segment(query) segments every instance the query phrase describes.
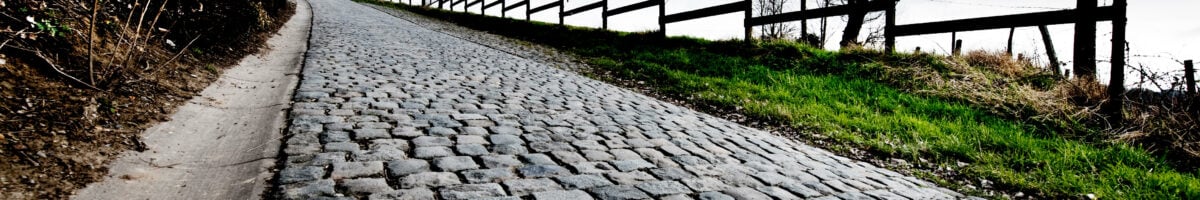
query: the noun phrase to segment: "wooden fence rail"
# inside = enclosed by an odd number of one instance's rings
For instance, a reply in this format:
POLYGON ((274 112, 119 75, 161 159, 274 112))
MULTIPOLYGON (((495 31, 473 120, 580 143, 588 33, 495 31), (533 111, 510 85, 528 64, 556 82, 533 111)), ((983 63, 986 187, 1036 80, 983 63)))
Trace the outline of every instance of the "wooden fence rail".
POLYGON ((529 15, 557 7, 559 8, 559 24, 562 25, 564 21, 564 18, 562 14, 561 14, 563 10, 564 0, 559 0, 554 2, 550 3, 534 8, 531 9, 527 11, 527 15, 529 15))
MULTIPOLYGON (((609 17, 655 6, 659 7, 659 33, 665 36, 666 24, 732 13, 745 12, 744 26, 744 41, 752 41, 752 29, 757 26, 827 17, 885 11, 885 51, 890 52, 894 51, 896 37, 941 33, 951 33, 982 30, 1064 24, 1075 24, 1075 67, 1076 77, 1094 79, 1095 75, 1095 58, 1096 22, 1109 21, 1113 23, 1111 73, 1108 91, 1110 99, 1100 108, 1112 123, 1120 124, 1123 119, 1121 112, 1124 100, 1125 32, 1127 0, 1115 0, 1112 6, 1097 7, 1097 0, 1077 0, 1077 9, 954 20, 901 25, 895 25, 897 0, 876 0, 863 4, 852 4, 754 17, 752 0, 745 0, 667 15, 664 0, 648 0, 608 10, 608 0, 604 0, 564 11, 564 0, 560 0, 532 8, 529 0, 525 0, 503 7, 501 15, 508 11, 524 6, 526 10, 526 20, 530 20, 530 15, 557 7, 559 11, 559 24, 562 24, 565 17, 596 9, 602 9, 603 28, 607 30, 609 17)), ((464 7, 480 4, 484 0, 475 0, 464 7)), ((451 3, 451 7, 468 0, 457 0, 451 3)), ((448 0, 438 0, 438 9, 448 0)), ((495 2, 484 6, 481 10, 494 6, 495 2)), ((502 5, 507 0, 496 0, 502 5)))
MULTIPOLYGON (((449 7, 452 12, 454 7, 455 6, 459 4, 464 3, 468 0, 456 0, 451 3, 449 7)), ((466 11, 464 6, 464 10, 462 11, 466 11)))
POLYGON ((649 1, 644 1, 617 8, 611 10, 607 10, 604 14, 604 17, 608 17, 617 15, 646 8, 662 5, 664 0, 647 0, 649 1))
MULTIPOLYGON (((501 16, 505 16, 508 11, 524 6, 526 9, 526 20, 530 20, 529 7, 529 0, 524 0, 508 6, 504 6, 501 12, 501 16)), ((499 0, 503 2, 507 0, 499 0)))
MULTIPOLYGON (((1079 10, 1064 10, 1060 11, 1053 11, 1033 13, 977 18, 915 24, 899 25, 888 31, 895 37, 940 33, 958 32, 1019 27, 1028 27, 1044 25, 1050 25, 1075 23, 1080 14, 1079 10)), ((1116 16, 1108 15, 1094 15, 1088 17, 1093 20, 1102 21, 1107 21, 1116 18, 1116 16)), ((1110 6, 1098 8, 1104 12, 1115 12, 1116 8, 1110 6)))
POLYGON ((809 10, 798 11, 790 12, 767 16, 754 17, 747 21, 755 26, 787 22, 836 16, 845 15, 855 11, 857 8, 869 12, 884 11, 893 7, 890 1, 873 1, 865 5, 845 5, 828 7, 809 10))
MULTIPOLYGON (((504 6, 503 7, 504 0, 496 0, 496 1, 489 4, 484 5, 481 9, 481 14, 486 15, 486 10, 492 7, 499 5, 500 5, 502 9, 504 6)), ((502 17, 504 17, 503 14, 505 13, 501 12, 502 17)))
MULTIPOLYGON (((751 0, 744 0, 742 1, 714 6, 700 9, 673 14, 669 15, 661 16, 659 20, 660 26, 664 28, 661 32, 665 37, 665 25, 671 23, 684 21, 701 18, 739 12, 744 12, 747 19, 751 18, 752 6, 751 0)), ((745 41, 750 41, 752 37, 752 26, 746 25, 744 26, 745 34, 745 41)))
MULTIPOLYGON (((564 11, 559 14, 563 17, 570 16, 596 9, 602 9, 602 13, 607 11, 607 0, 601 0, 601 1, 586 5, 582 6, 569 10, 564 11)), ((607 30, 607 17, 602 17, 602 28, 607 30)))
POLYGON ((689 11, 667 15, 661 18, 662 22, 660 23, 671 23, 695 19, 737 12, 747 12, 746 8, 750 5, 750 0, 744 0, 736 2, 689 11))

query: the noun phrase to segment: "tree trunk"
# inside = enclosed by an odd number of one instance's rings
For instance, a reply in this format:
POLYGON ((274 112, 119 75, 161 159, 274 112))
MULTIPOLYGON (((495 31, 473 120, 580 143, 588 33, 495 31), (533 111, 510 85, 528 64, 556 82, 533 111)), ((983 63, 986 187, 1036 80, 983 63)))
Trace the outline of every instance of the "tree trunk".
MULTIPOLYGON (((821 25, 820 26, 820 42, 819 46, 823 48, 825 44, 826 46, 827 40, 827 19, 826 17, 822 17, 820 21, 821 25)), ((830 5, 830 0, 823 0, 823 8, 825 7, 829 7, 830 5)))
MULTIPOLYGON (((848 15, 848 20, 847 25, 844 30, 842 39, 840 43, 841 47, 845 48, 849 46, 858 44, 857 39, 861 31, 866 14, 864 10, 859 9, 848 15)), ((848 5, 854 6, 863 4, 867 3, 867 0, 849 0, 848 5)))

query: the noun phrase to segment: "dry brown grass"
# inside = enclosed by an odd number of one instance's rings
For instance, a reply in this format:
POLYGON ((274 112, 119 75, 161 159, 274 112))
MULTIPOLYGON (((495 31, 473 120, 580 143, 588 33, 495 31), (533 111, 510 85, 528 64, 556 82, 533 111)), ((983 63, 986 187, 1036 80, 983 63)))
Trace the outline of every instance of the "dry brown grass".
POLYGON ((1002 52, 972 51, 965 56, 959 57, 946 57, 942 59, 947 69, 941 73, 929 66, 918 66, 910 65, 885 68, 890 77, 905 77, 920 85, 909 88, 916 93, 963 101, 1002 116, 1029 121, 1042 121, 1067 117, 1078 118, 1082 115, 1077 106, 1072 105, 1052 87, 1047 87, 1038 81, 1054 82, 1052 72, 1035 67, 1030 59, 1016 60, 1002 52))
POLYGON ((1099 107, 1108 97, 1106 86, 1092 79, 1058 79, 1051 71, 1038 67, 1029 59, 1015 59, 1003 52, 977 50, 958 57, 947 57, 943 59, 948 69, 941 72, 927 66, 913 65, 897 67, 885 67, 890 77, 903 77, 916 80, 905 82, 920 83, 910 89, 916 93, 963 101, 995 114, 1037 125, 1065 137, 1097 142, 1113 142, 1137 145, 1166 156, 1184 170, 1194 170, 1196 158, 1200 158, 1200 97, 1156 92, 1142 89, 1134 89, 1127 93, 1126 124, 1119 127, 1107 123, 1099 113, 1099 107))
POLYGON ((973 50, 963 56, 958 58, 971 66, 995 72, 1006 77, 1021 77, 1030 75, 1041 72, 1037 67, 1034 67, 1032 60, 1027 58, 1019 59, 1013 59, 1012 56, 1004 52, 996 51, 973 50))

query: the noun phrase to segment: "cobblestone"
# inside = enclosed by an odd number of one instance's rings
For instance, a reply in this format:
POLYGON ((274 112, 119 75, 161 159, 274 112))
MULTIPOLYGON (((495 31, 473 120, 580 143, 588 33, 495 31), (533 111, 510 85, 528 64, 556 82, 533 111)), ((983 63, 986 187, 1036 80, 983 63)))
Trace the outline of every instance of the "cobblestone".
POLYGON ((640 190, 633 186, 629 185, 616 185, 610 186, 602 187, 591 189, 591 193, 595 194, 598 199, 605 200, 616 200, 639 199, 646 199, 652 197, 646 193, 640 190))
POLYGON ((723 191, 723 192, 736 199, 771 199, 771 197, 756 190, 752 188, 746 187, 738 187, 734 188, 730 188, 723 191))
POLYGON ((522 167, 518 169, 522 176, 527 177, 535 178, 546 177, 551 177, 565 175, 569 175, 571 172, 565 168, 560 166, 554 165, 527 165, 529 166, 522 167))
POLYGON ((319 179, 324 176, 325 171, 321 167, 311 166, 305 167, 291 167, 287 168, 280 172, 282 174, 280 179, 282 183, 293 183, 309 181, 313 181, 319 179))
POLYGON ((442 171, 447 171, 454 172, 463 170, 474 169, 478 169, 479 165, 475 163, 471 157, 465 156, 455 156, 453 157, 444 157, 435 159, 434 162, 438 169, 442 171))
POLYGON ((719 191, 724 190, 731 187, 727 185, 714 178, 708 177, 704 177, 706 178, 686 179, 680 180, 687 186, 696 191, 706 192, 709 191, 719 191))
POLYGON ((563 188, 553 181, 549 179, 541 178, 543 179, 520 179, 504 181, 504 184, 513 195, 521 196, 531 194, 537 192, 555 190, 560 190, 563 188))
POLYGON ((367 194, 388 192, 393 190, 386 182, 386 180, 381 178, 362 178, 358 179, 349 179, 341 181, 340 185, 345 187, 349 192, 354 193, 365 193, 367 194))
POLYGON ((399 178, 400 177, 416 173, 427 172, 431 169, 429 166, 428 161, 417 159, 409 159, 407 160, 401 160, 389 161, 387 167, 390 176, 399 178))
POLYGON ((487 149, 484 145, 478 144, 464 144, 460 145, 456 145, 456 149, 459 153, 460 154, 471 156, 476 156, 489 154, 489 153, 487 149))
POLYGON ((635 186, 654 196, 665 196, 675 194, 682 194, 691 193, 691 190, 686 186, 678 182, 674 181, 650 181, 638 184, 635 186))
POLYGON ((392 200, 430 200, 435 199, 435 195, 433 191, 427 188, 415 188, 413 189, 408 189, 394 190, 390 192, 386 192, 373 194, 369 196, 369 199, 374 200, 385 200, 383 199, 392 200))
POLYGON ((678 106, 555 68, 561 62, 535 51, 504 51, 526 48, 504 39, 400 11, 375 9, 347 0, 311 0, 315 18, 301 82, 295 93, 288 138, 284 145, 285 163, 279 173, 280 195, 287 199, 682 199, 904 198, 917 199, 964 198, 961 194, 930 183, 836 155, 798 142, 678 106))
POLYGON ((622 172, 626 172, 631 171, 643 169, 653 168, 656 166, 648 161, 637 159, 639 160, 625 160, 611 161, 612 165, 622 172))
POLYGON ((677 180, 684 179, 697 178, 689 172, 683 169, 679 168, 658 168, 649 170, 649 171, 661 179, 668 180, 677 180))
POLYGON ((463 199, 477 199, 489 197, 501 197, 506 195, 504 189, 499 184, 493 183, 486 184, 469 184, 457 185, 446 187, 440 190, 440 192, 442 199, 452 200, 463 199))
POLYGON ((371 162, 339 162, 333 163, 333 170, 331 176, 332 179, 353 178, 383 173, 384 166, 383 168, 383 162, 379 161, 373 161, 371 162))
POLYGON ((401 188, 431 187, 446 186, 461 184, 458 178, 454 173, 444 172, 427 172, 423 173, 420 173, 408 175, 403 178, 400 183, 401 188))
POLYGON ((510 169, 504 168, 496 168, 494 169, 471 170, 463 172, 463 173, 468 183, 476 183, 499 182, 505 180, 516 178, 516 176, 510 169))
POLYGON ((431 147, 417 147, 415 150, 414 157, 419 158, 428 159, 442 157, 453 156, 454 154, 452 150, 448 147, 442 146, 435 146, 431 147))
POLYGON ((293 199, 309 199, 318 197, 323 196, 331 196, 336 194, 334 186, 335 182, 332 180, 320 180, 306 183, 300 187, 289 189, 285 192, 286 198, 293 199))
POLYGON ((613 185, 609 180, 599 176, 593 175, 572 175, 570 176, 562 176, 558 177, 558 181, 561 183, 564 188, 569 189, 588 189, 598 187, 613 185))
POLYGON ((579 190, 557 190, 555 191, 548 191, 538 192, 533 194, 535 200, 592 200, 593 198, 586 192, 579 190))
POLYGON ((733 197, 723 193, 717 192, 703 192, 699 194, 698 199, 705 200, 735 200, 733 197))
POLYGON ((517 160, 516 156, 512 155, 489 155, 485 156, 481 156, 481 159, 485 166, 489 168, 500 168, 519 167, 523 165, 521 161, 517 160))

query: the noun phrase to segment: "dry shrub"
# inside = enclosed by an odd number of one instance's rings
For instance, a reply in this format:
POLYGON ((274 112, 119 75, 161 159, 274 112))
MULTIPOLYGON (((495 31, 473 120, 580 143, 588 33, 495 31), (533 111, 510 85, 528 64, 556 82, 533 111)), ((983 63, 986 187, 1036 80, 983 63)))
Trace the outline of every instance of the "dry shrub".
POLYGON ((1107 97, 1107 93, 1106 86, 1102 85, 1093 79, 1072 79, 1060 82, 1053 90, 1057 96, 1061 97, 1066 100, 1075 105, 1093 107, 1099 105, 1101 100, 1105 100, 1107 97))
POLYGON ((1064 101, 1058 96, 1034 78, 1048 78, 1047 82, 1057 82, 1056 78, 1049 71, 1036 68, 1029 59, 1014 60, 1002 52, 972 51, 963 57, 952 57, 942 58, 946 68, 940 72, 932 66, 914 64, 902 64, 903 67, 886 67, 889 77, 904 77, 920 84, 915 91, 917 93, 964 101, 978 108, 985 109, 992 113, 1014 119, 1042 121, 1065 117, 1078 117, 1080 112, 1073 112, 1078 109, 1064 101))
MULTIPOLYGON (((1142 145, 1152 151, 1161 152, 1180 161, 1188 161, 1182 163, 1196 163, 1193 158, 1200 158, 1200 133, 1200 106, 1200 97, 1179 94, 1165 93, 1143 90, 1135 90, 1128 93, 1129 101, 1126 109, 1127 121, 1126 128, 1121 131, 1115 133, 1115 140, 1142 145)), ((1186 166, 1196 167, 1196 165, 1187 164, 1186 166)))
MULTIPOLYGON (((1109 124, 1098 110, 1108 97, 1107 86, 1093 79, 1086 78, 1062 79, 1050 70, 1036 67, 1031 59, 1014 59, 1002 52, 972 51, 963 56, 955 57, 936 57, 932 59, 944 62, 939 65, 913 58, 928 58, 928 54, 898 56, 882 67, 882 73, 878 77, 892 85, 918 94, 960 101, 1000 116, 1038 126, 1043 132, 1095 144, 1112 143, 1132 144, 1153 152, 1158 156, 1165 156, 1181 170, 1193 172, 1200 163, 1200 127, 1200 97, 1189 97, 1178 92, 1181 88, 1159 88, 1162 92, 1139 89, 1133 89, 1126 93, 1126 122, 1120 127, 1109 124)), ((1160 83, 1173 83, 1165 80, 1181 80, 1177 77, 1143 75, 1142 79, 1154 79, 1160 83)), ((855 55, 867 54, 858 49, 842 50, 855 55)))
POLYGON ((1013 59, 1008 53, 997 51, 975 50, 968 52, 965 56, 959 57, 969 65, 975 67, 995 72, 1007 77, 1022 77, 1037 73, 1039 70, 1033 65, 1031 60, 1027 58, 1017 59, 1013 59))

